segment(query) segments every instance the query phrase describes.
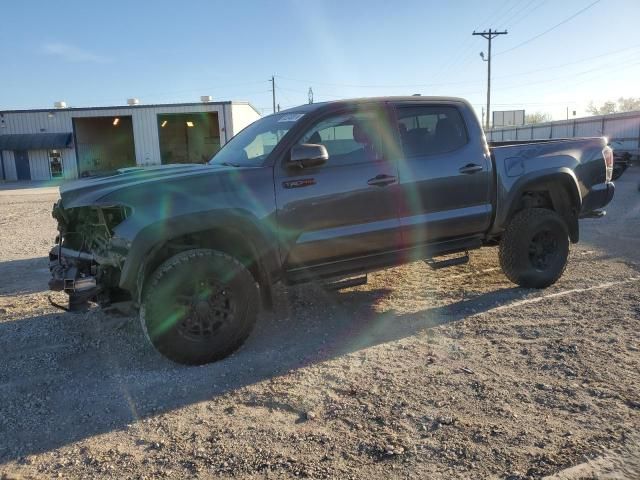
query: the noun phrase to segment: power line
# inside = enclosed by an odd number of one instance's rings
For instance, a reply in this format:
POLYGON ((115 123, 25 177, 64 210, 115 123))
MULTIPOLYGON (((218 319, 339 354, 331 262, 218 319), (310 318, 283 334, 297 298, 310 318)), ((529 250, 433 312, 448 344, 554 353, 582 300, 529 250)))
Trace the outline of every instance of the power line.
MULTIPOLYGON (((494 77, 495 79, 508 78, 516 76, 526 75, 542 71, 546 71, 552 69, 561 68, 567 66, 573 65, 596 59, 613 55, 636 48, 640 47, 640 43, 636 45, 632 46, 621 49, 616 50, 593 56, 584 58, 570 62, 543 67, 532 70, 494 77)), ((471 82, 464 82, 467 83, 473 83, 471 82)))
POLYGON ((546 0, 542 0, 541 2, 536 5, 533 5, 533 8, 529 9, 529 7, 536 1, 533 0, 527 4, 525 8, 518 12, 507 20, 509 28, 513 29, 514 26, 518 24, 525 19, 530 17, 528 16, 535 11, 545 4, 546 0))
POLYGON ((579 15, 583 13, 601 1, 602 0, 595 0, 590 4, 577 12, 566 18, 557 24, 542 32, 526 40, 515 46, 501 52, 496 53, 495 55, 501 55, 521 47, 533 41, 554 30, 560 26, 568 22, 579 15))
MULTIPOLYGON (((519 82, 498 86, 499 90, 509 90, 517 88, 523 88, 534 85, 554 82, 568 78, 574 78, 584 76, 597 71, 605 70, 607 66, 614 65, 626 68, 625 62, 635 62, 640 52, 636 51, 619 58, 610 60, 595 67, 590 67, 585 70, 573 71, 547 78, 525 82, 519 82)), ((492 77, 493 81, 532 74, 541 71, 547 71, 581 63, 630 51, 639 48, 639 44, 588 57, 584 57, 571 62, 543 67, 523 72, 492 77)), ((455 82, 424 84, 405 84, 400 87, 414 87, 435 86, 476 84, 475 80, 455 82)), ((387 84, 375 85, 356 85, 348 84, 349 87, 360 88, 372 87, 381 89, 398 87, 398 85, 387 84)), ((301 89, 285 87, 280 82, 277 87, 279 91, 288 91, 303 95, 309 94, 301 89)), ((280 76, 282 79, 314 85, 326 85, 326 83, 309 80, 294 79, 280 76)), ((346 95, 337 95, 325 92, 322 97, 339 98, 345 98, 346 95)), ((482 92, 474 91, 455 92, 459 95, 476 95, 482 92)), ((347 84, 329 84, 329 86, 344 86, 347 84)))
MULTIPOLYGON (((499 15, 492 19, 491 20, 493 24, 500 24, 505 18, 509 18, 509 14, 517 7, 518 7, 522 4, 524 0, 522 0, 518 1, 512 2, 510 8, 505 11, 502 15, 499 15)), ((478 29, 482 27, 480 26, 479 25, 478 29)), ((532 0, 530 1, 534 1, 536 0, 532 0)))
MULTIPOLYGON (((448 59, 441 67, 437 69, 437 75, 433 78, 439 79, 456 65, 469 63, 468 61, 475 47, 472 39, 468 37, 461 45, 459 53, 449 56, 448 59)), ((484 27, 487 22, 499 14, 500 18, 510 11, 521 2, 526 0, 519 0, 514 2, 511 0, 506 0, 496 9, 492 11, 478 24, 476 26, 474 30, 479 30, 484 27), (500 13, 504 8, 504 7, 509 5, 509 8, 504 12, 500 13)))
MULTIPOLYGON (((636 63, 627 64, 627 65, 620 66, 620 61, 616 61, 610 62, 596 67, 581 71, 568 74, 531 82, 528 82, 524 84, 515 84, 499 87, 502 90, 517 88, 522 88, 523 86, 527 86, 545 83, 550 83, 569 78, 573 78, 595 72, 604 72, 610 74, 609 70, 604 70, 606 67, 614 65, 619 66, 619 69, 635 65, 636 63)), ((630 57, 628 57, 627 61, 633 61, 638 60, 636 52, 630 57)))
MULTIPOLYGON (((523 6, 523 5, 526 0, 521 0, 518 2, 514 2, 508 10, 497 17, 499 21, 493 22, 498 24, 502 21, 501 19, 506 16, 509 12, 513 12, 511 16, 508 21, 502 23, 507 24, 512 18, 516 17, 529 8, 529 6, 537 0, 531 0, 523 6)), ((475 48, 473 42, 468 36, 470 42, 470 46, 466 49, 464 53, 454 60, 448 67, 452 67, 458 64, 461 66, 467 65, 475 55, 475 48)), ((488 21, 493 18, 493 11, 475 30, 478 30, 488 21)), ((504 5, 503 5, 495 12, 497 13, 504 5)), ((442 77, 442 71, 441 73, 438 78, 442 77)), ((545 1, 547 0, 543 0, 539 6, 545 1)), ((536 6, 532 11, 539 7, 536 6)), ((523 19, 527 17, 523 15, 523 19)))

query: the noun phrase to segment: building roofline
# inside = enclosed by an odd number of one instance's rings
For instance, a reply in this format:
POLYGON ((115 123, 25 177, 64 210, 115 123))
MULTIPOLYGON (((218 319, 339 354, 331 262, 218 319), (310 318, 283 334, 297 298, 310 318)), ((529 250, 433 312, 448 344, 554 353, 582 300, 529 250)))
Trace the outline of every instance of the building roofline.
POLYGON ((106 106, 84 107, 50 108, 24 109, 0 110, 0 114, 17 113, 37 113, 54 112, 77 111, 92 111, 122 109, 139 109, 148 108, 171 107, 182 107, 191 106, 214 105, 218 106, 233 105, 248 105, 258 113, 260 113, 249 101, 215 101, 213 102, 198 102, 176 103, 145 104, 131 105, 120 105, 106 106))

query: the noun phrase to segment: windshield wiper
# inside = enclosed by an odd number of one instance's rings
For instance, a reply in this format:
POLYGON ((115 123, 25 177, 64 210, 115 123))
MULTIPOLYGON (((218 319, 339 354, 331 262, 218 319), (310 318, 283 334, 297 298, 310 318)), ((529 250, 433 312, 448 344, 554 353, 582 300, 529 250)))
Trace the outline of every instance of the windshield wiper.
POLYGON ((219 164, 223 166, 240 167, 240 165, 225 161, 226 162, 222 162, 219 164))

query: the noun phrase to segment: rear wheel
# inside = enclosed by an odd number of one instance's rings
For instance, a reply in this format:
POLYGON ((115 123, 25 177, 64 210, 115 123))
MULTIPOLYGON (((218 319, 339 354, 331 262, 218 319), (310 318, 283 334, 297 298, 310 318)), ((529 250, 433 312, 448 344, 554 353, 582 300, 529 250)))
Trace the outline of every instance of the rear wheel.
POLYGON ((524 288, 544 288, 551 285, 557 281, 563 273, 567 263, 569 248, 568 228, 562 218, 555 211, 539 208, 530 208, 517 213, 510 222, 500 242, 499 253, 500 264, 505 275, 513 282, 524 288))
POLYGON ((161 354, 178 363, 197 365, 211 362, 225 357, 238 348, 249 335, 257 317, 259 295, 255 280, 249 271, 233 257, 218 251, 199 249, 182 252, 164 262, 151 276, 145 290, 140 316, 143 329, 148 339, 161 354))

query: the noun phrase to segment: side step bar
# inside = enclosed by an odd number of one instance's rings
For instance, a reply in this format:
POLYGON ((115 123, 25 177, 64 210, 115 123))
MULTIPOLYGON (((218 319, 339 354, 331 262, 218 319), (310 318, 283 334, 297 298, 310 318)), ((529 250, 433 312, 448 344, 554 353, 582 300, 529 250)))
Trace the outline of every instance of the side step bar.
POLYGON ((602 209, 597 209, 599 210, 594 210, 590 212, 584 214, 579 217, 581 218, 601 218, 605 216, 606 215, 606 211, 602 209))
POLYGON ((451 258, 446 259, 438 261, 433 258, 428 258, 423 261, 430 267, 435 270, 465 264, 469 262, 469 255, 467 251, 463 256, 451 258))
POLYGON ((356 286, 368 284, 368 277, 365 273, 363 276, 343 279, 331 282, 326 282, 322 284, 325 289, 332 290, 339 290, 356 286))

